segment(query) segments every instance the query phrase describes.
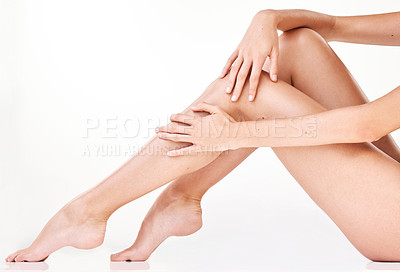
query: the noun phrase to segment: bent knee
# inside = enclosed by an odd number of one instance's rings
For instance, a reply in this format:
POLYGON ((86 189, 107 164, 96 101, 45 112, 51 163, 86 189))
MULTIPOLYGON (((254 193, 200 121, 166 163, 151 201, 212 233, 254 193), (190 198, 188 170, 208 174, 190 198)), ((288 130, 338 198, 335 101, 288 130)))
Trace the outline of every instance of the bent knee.
POLYGON ((225 111, 238 121, 244 121, 243 115, 242 108, 243 101, 247 99, 248 95, 248 87, 249 89, 248 78, 245 83, 241 94, 237 102, 232 102, 231 100, 232 94, 226 93, 226 88, 228 87, 228 83, 229 75, 222 78, 218 78, 211 83, 195 103, 204 102, 221 107, 225 111))
POLYGON ((248 100, 249 94, 250 81, 248 76, 244 83, 243 88, 239 97, 234 103, 231 99, 232 97, 232 93, 226 93, 226 89, 228 85, 229 76, 222 78, 217 79, 209 85, 203 94, 200 98, 201 102, 206 102, 220 107, 228 113, 238 121, 243 121, 248 120, 247 113, 249 107, 260 107, 262 103, 261 104, 261 99, 257 99, 257 98, 263 90, 268 90, 268 96, 274 96, 274 93, 278 93, 280 91, 275 87, 282 84, 282 82, 278 83, 272 82, 268 72, 262 71, 259 79, 259 83, 255 101, 251 102, 248 100))
POLYGON ((310 46, 317 45, 327 45, 326 40, 319 34, 315 31, 311 29, 307 28, 297 28, 299 29, 294 29, 283 33, 280 37, 279 41, 281 50, 293 49, 298 50, 305 49, 310 50, 310 46))
POLYGON ((197 102, 206 102, 220 107, 238 121, 242 121, 255 120, 262 117, 266 118, 291 116, 295 116, 323 111, 323 107, 297 89, 294 88, 282 80, 278 80, 278 82, 272 82, 268 73, 263 71, 261 74, 257 92, 254 101, 249 102, 248 97, 249 83, 249 79, 246 80, 240 98, 235 102, 231 102, 231 94, 227 94, 225 90, 228 85, 228 81, 227 77, 222 79, 215 80, 206 90, 197 102), (283 103, 288 107, 281 107, 283 103))

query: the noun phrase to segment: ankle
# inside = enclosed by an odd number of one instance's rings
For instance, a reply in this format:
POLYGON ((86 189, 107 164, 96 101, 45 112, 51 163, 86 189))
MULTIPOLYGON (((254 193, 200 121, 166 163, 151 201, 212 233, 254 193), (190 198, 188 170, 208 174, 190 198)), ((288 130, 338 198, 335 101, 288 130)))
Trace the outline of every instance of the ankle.
POLYGON ((94 220, 95 221, 107 221, 110 215, 108 214, 103 210, 96 208, 96 205, 95 205, 90 201, 84 197, 78 197, 65 205, 63 209, 67 212, 73 214, 73 215, 81 220, 88 221, 94 220))
POLYGON ((172 200, 179 200, 190 201, 201 202, 201 200, 203 196, 203 194, 198 193, 190 189, 185 187, 175 186, 170 186, 167 191, 167 193, 168 197, 172 200))

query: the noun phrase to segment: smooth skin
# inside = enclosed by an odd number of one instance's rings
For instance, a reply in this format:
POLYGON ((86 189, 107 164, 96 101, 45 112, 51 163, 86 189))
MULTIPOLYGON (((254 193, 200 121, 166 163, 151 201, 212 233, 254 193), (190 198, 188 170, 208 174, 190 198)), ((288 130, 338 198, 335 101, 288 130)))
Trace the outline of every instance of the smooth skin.
POLYGON ((202 117, 185 114, 175 114, 170 117, 173 124, 157 128, 159 138, 176 142, 192 143, 191 146, 168 152, 167 156, 178 156, 204 152, 221 151, 246 147, 278 147, 311 146, 341 143, 354 143, 373 142, 378 140, 400 127, 400 119, 391 117, 400 115, 400 86, 388 94, 372 102, 362 105, 341 108, 324 112, 297 117, 242 122, 238 122, 221 108, 207 103, 202 103, 190 108, 196 112, 208 112, 208 116, 202 117))
MULTIPOLYGON (((305 29, 293 30, 282 35, 279 40, 280 50, 279 58, 280 78, 296 87, 319 102, 327 109, 332 109, 367 103, 368 100, 352 76, 326 42, 326 40, 337 40, 349 42, 370 43, 385 45, 396 45, 392 33, 396 33, 392 22, 398 21, 399 13, 394 13, 382 15, 343 17, 334 17, 309 11, 297 10, 278 11, 280 19, 262 21, 263 22, 279 21, 279 29, 284 30, 305 26, 318 31, 323 37, 311 33, 305 29)), ((147 215, 135 243, 125 251, 113 256, 112 260, 123 260, 128 259, 137 260, 145 256, 149 256, 162 240, 171 235, 172 231, 167 226, 163 226, 162 231, 156 228, 167 218, 179 218, 180 226, 201 227, 201 218, 200 201, 206 191, 244 160, 254 149, 242 149, 224 152, 217 160, 200 170, 180 178, 170 184, 159 197, 147 215), (198 220, 184 221, 187 214, 192 219, 197 216, 198 220), (169 203, 164 206, 158 203, 169 203)), ((388 135, 372 143, 395 160, 400 162, 400 152, 392 138, 388 135)), ((251 50, 244 45, 252 43, 244 38, 238 47, 252 55, 261 54, 251 50)), ((256 31, 263 28, 253 23, 258 20, 254 18, 248 30, 256 31)), ((270 14, 275 11, 268 10, 260 12, 256 16, 270 14)), ((227 65, 222 74, 223 78, 225 69, 232 63, 229 59, 227 65)), ((263 35, 253 33, 249 36, 263 36, 263 35)), ((228 87, 232 84, 229 77, 228 87)), ((265 40, 266 47, 271 47, 265 40)), ((250 78, 250 86, 253 84, 250 78)))
MULTIPOLYGON (((399 151, 387 135, 379 141, 387 154, 391 154, 396 160, 386 155, 368 143, 358 144, 343 144, 306 147, 274 148, 277 155, 296 179, 316 202, 335 222, 355 246, 366 256, 374 260, 398 260, 400 256, 398 246, 400 238, 398 227, 400 219, 398 215, 400 168, 398 163, 399 151), (337 174, 335 169, 342 169, 337 174), (381 185, 383 179, 386 186, 381 185)), ((164 224, 168 225, 168 209, 176 203, 193 202, 186 189, 190 187, 198 197, 237 165, 254 150, 249 148, 223 152, 216 152, 193 156, 169 157, 165 153, 188 145, 155 138, 144 146, 141 153, 133 158, 108 178, 92 189, 84 193, 69 203, 51 219, 38 237, 30 247, 10 255, 6 261, 37 261, 45 259, 51 252, 68 245, 83 248, 92 248, 102 244, 107 218, 119 207, 179 177, 171 186, 174 190, 168 189, 160 196, 147 217, 162 217, 164 224), (157 209, 164 209, 163 215, 157 214, 157 209), (200 183, 207 186, 186 186, 200 183), (212 180, 201 183, 205 178, 212 180), (206 177, 203 171, 209 170, 206 177)), ((256 101, 248 103, 247 99, 240 99, 234 104, 224 92, 229 82, 226 78, 215 80, 192 106, 202 102, 217 105, 237 121, 248 121, 260 118, 280 118, 318 113, 334 108, 333 104, 341 104, 318 95, 320 100, 327 100, 330 107, 298 90, 281 80, 276 83, 270 81, 267 74, 262 72, 256 101)), ((178 224, 175 233, 166 227, 167 232, 152 239, 143 236, 152 222, 143 224, 137 241, 141 246, 132 248, 113 257, 113 260, 145 260, 157 244, 170 235, 185 235, 199 228, 198 220, 193 220, 197 227, 185 232, 185 226, 179 225, 183 220, 169 220, 178 224)), ((363 98, 347 70, 342 65, 342 73, 337 76, 344 79, 350 90, 343 90, 342 96, 348 96, 350 101, 343 99, 346 103, 361 104, 363 98)), ((303 37, 321 39, 317 34, 309 30, 307 35, 303 35, 304 30, 297 30, 287 34, 288 46, 300 46, 305 44, 303 37)), ((321 41, 313 44, 321 47, 321 54, 330 52, 332 59, 325 68, 329 69, 342 64, 326 44, 321 41)), ((201 116, 207 115, 187 109, 182 113, 201 116)), ((172 211, 179 211, 178 207, 193 207, 189 205, 176 205, 172 211)), ((243 92, 248 94, 249 84, 245 83, 243 92)), ((199 205, 195 213, 200 214, 199 205)), ((337 79, 328 77, 327 81, 337 79)), ((286 65, 282 61, 281 68, 286 65)), ((166 231, 161 227, 158 231, 166 231)))
POLYGON ((353 43, 384 45, 390 45, 394 46, 399 45, 400 29, 399 31, 400 12, 362 16, 333 16, 306 10, 263 10, 255 15, 241 42, 237 48, 228 59, 226 64, 221 73, 221 78, 227 75, 230 69, 229 82, 225 92, 231 93, 233 89, 232 101, 236 101, 240 97, 244 82, 250 73, 250 87, 248 99, 252 102, 255 98, 262 66, 268 61, 270 62, 269 69, 271 80, 275 82, 278 78, 279 40, 277 30, 286 31, 302 27, 310 28, 316 31, 327 41, 337 41, 353 43))

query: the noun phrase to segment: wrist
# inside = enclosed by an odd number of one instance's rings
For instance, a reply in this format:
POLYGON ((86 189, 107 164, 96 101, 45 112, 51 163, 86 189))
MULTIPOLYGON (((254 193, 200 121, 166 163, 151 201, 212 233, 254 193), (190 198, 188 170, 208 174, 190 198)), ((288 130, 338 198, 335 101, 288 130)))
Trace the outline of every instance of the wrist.
POLYGON ((259 18, 264 22, 271 24, 277 27, 279 23, 279 14, 277 10, 267 9, 266 10, 262 10, 256 13, 255 18, 259 18))

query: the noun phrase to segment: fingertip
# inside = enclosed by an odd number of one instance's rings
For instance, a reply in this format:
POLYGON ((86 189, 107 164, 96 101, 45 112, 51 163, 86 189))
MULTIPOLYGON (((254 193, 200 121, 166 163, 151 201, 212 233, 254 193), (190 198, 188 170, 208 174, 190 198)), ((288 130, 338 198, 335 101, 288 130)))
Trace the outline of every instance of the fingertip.
POLYGON ((249 95, 249 100, 250 102, 254 100, 254 96, 253 95, 249 95))
POLYGON ((237 99, 238 99, 236 95, 233 95, 231 98, 232 103, 233 102, 237 101, 237 99))
POLYGON ((275 82, 277 82, 278 78, 277 73, 276 75, 275 73, 271 75, 271 80, 275 82))
POLYGON ((228 86, 225 91, 227 94, 231 93, 231 89, 232 91, 231 87, 228 86))

